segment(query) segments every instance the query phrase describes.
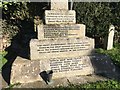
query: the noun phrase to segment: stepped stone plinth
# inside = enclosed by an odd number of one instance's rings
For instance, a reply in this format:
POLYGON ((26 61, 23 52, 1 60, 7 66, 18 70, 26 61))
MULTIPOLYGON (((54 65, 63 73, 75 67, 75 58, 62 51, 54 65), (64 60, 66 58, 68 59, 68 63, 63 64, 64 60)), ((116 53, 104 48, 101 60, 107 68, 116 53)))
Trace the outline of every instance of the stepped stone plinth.
POLYGON ((85 34, 86 26, 83 24, 76 24, 76 14, 75 10, 68 10, 68 0, 51 0, 51 10, 45 10, 45 24, 39 24, 37 27, 38 32, 37 39, 31 39, 30 44, 30 60, 23 59, 23 60, 17 59, 13 64, 11 74, 11 83, 15 83, 19 82, 21 83, 25 83, 42 80, 42 77, 40 77, 41 73, 45 71, 52 70, 53 72, 53 79, 57 78, 68 77, 79 75, 86 75, 93 74, 94 71, 93 66, 92 66, 90 57, 87 55, 91 55, 94 51, 94 39, 86 37, 85 34))

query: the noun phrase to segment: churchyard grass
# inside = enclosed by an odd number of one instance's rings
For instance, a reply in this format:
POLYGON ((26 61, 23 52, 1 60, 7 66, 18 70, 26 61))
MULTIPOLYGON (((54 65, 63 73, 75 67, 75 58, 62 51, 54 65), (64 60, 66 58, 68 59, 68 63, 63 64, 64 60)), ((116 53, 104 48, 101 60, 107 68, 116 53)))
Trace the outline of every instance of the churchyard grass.
POLYGON ((59 86, 61 87, 57 87, 56 86, 57 90, 78 90, 85 89, 83 90, 89 89, 93 89, 91 90, 96 89, 108 89, 112 90, 115 89, 119 89, 120 87, 120 82, 115 80, 108 80, 106 81, 99 81, 90 83, 77 85, 73 84, 68 85, 70 86, 65 87, 59 86))

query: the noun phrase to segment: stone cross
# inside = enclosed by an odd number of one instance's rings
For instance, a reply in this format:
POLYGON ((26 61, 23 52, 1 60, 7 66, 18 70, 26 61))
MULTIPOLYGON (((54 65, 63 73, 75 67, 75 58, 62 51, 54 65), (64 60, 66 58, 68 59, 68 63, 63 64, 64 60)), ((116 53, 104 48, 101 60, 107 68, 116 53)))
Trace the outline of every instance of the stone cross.
POLYGON ((51 0, 51 10, 68 10, 68 0, 51 0))

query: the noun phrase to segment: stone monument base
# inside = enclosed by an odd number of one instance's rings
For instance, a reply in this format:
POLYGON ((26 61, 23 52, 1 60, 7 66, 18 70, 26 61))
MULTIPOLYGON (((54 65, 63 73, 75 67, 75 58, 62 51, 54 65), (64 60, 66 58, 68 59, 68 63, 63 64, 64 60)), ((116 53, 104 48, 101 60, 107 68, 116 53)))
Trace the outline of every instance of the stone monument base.
POLYGON ((56 79, 59 78, 75 76, 80 75, 86 75, 93 74, 94 70, 91 63, 90 56, 80 56, 80 57, 64 58, 53 58, 42 60, 44 59, 40 60, 29 60, 18 57, 17 57, 12 66, 11 75, 11 81, 10 79, 11 84, 18 83, 27 83, 37 81, 41 81, 43 80, 40 75, 41 73, 46 71, 47 72, 48 70, 52 70, 53 72, 53 73, 52 79, 56 79))
POLYGON ((49 39, 41 40, 35 39, 31 39, 30 44, 30 58, 31 60, 46 59, 53 58, 72 57, 76 57, 86 55, 91 55, 92 52, 94 52, 94 39, 86 37, 84 38, 70 38, 54 39, 49 39))

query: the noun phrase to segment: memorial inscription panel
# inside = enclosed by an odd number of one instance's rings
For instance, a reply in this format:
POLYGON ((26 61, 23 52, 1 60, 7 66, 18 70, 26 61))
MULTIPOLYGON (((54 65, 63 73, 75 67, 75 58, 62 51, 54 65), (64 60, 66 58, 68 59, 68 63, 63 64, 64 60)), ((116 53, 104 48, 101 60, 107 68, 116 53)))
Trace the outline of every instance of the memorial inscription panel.
POLYGON ((40 53, 53 53, 60 52, 58 53, 62 52, 66 52, 77 51, 84 50, 88 50, 90 46, 90 43, 88 42, 78 42, 74 43, 70 42, 72 43, 66 43, 56 44, 58 43, 54 44, 46 44, 36 45, 38 46, 38 50, 36 50, 40 53))
POLYGON ((41 40, 46 39, 50 38, 48 39, 53 38, 53 39, 56 38, 84 38, 85 36, 85 25, 81 24, 72 24, 66 25, 60 24, 52 25, 54 24, 50 25, 39 25, 38 28, 39 26, 38 31, 38 39, 41 40))
POLYGON ((44 38, 53 38, 66 37, 72 36, 77 37, 81 35, 79 35, 80 33, 80 25, 79 24, 77 25, 44 25, 43 30, 44 28, 44 38), (72 31, 71 32, 71 30, 72 30, 72 31), (76 31, 76 32, 75 33, 75 31, 76 31))
POLYGON ((74 10, 64 11, 65 10, 61 11, 57 10, 59 11, 46 10, 45 13, 45 23, 48 24, 75 24, 76 22, 76 18, 75 17, 76 15, 74 10))
POLYGON ((94 46, 92 45, 94 45, 94 41, 93 39, 89 39, 85 38, 86 39, 69 38, 65 38, 63 39, 54 39, 38 40, 37 39, 32 41, 31 42, 30 47, 32 48, 30 52, 31 52, 31 58, 35 60, 36 59, 54 58, 59 57, 74 57, 84 55, 90 55, 92 50, 93 50, 94 46))
POLYGON ((86 67, 88 67, 88 66, 85 62, 84 64, 85 61, 83 57, 81 58, 82 57, 79 57, 75 58, 69 58, 61 59, 63 58, 59 59, 61 58, 55 59, 50 60, 50 64, 51 70, 53 70, 55 72, 63 72, 68 71, 81 70, 86 67))

